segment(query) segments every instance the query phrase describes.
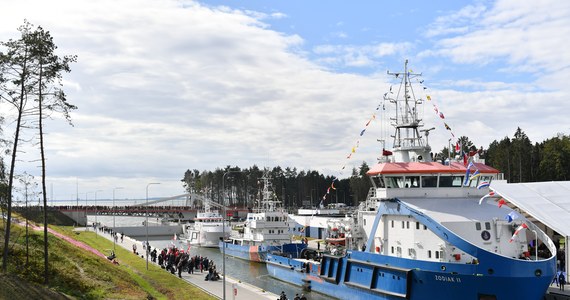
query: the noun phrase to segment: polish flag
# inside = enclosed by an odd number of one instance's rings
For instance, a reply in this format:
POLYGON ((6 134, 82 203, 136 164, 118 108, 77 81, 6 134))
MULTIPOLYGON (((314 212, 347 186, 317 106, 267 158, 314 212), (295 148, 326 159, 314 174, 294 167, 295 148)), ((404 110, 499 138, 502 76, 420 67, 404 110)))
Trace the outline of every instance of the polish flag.
POLYGON ((524 229, 528 229, 528 226, 524 223, 522 223, 515 231, 513 235, 509 241, 509 243, 511 243, 519 233, 521 231, 524 229))

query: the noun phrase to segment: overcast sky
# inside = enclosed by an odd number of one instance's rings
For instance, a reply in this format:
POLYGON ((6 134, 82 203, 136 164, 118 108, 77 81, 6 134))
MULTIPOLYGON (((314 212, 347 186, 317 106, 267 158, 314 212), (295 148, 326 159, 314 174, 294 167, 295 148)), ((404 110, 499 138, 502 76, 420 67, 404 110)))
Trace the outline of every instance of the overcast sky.
MULTIPOLYGON (((0 12, 0 41, 20 37, 17 29, 25 19, 50 31, 61 55, 77 54, 78 60, 64 77, 64 88, 70 102, 79 107, 72 113, 73 127, 57 116, 46 124, 48 196, 57 199, 75 199, 78 190, 80 199, 110 198, 115 187, 116 198, 144 198, 148 182, 161 182, 149 188, 149 197, 173 196, 184 193, 180 180, 187 169, 210 170, 227 166, 294 167, 339 176, 341 168, 374 163, 381 147, 376 140, 383 137, 386 119, 379 114, 361 138, 359 134, 394 81, 385 71, 401 71, 406 58, 414 72, 422 72, 426 91, 419 88, 417 96, 430 95, 457 136, 467 136, 478 146, 488 147, 490 142, 512 136, 519 126, 533 142, 541 142, 560 133, 569 134, 570 88, 570 1, 434 1, 357 1, 233 1, 105 0, 2 1, 0 12), (350 159, 345 158, 357 140, 360 147, 350 159)), ((437 152, 448 144, 449 133, 430 107, 426 107, 423 117, 427 128, 436 127, 429 137, 432 148, 437 152)), ((40 155, 28 146, 15 168, 39 176, 38 162, 30 162, 40 155)), ((2 115, 14 113, 2 105, 2 115)))

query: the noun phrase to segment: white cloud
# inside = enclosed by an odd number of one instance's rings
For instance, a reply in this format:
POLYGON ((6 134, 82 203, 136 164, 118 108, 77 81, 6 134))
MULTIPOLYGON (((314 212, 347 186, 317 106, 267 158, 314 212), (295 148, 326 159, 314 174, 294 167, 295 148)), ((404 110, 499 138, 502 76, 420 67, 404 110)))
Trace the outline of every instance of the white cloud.
POLYGON ((469 29, 473 22, 480 18, 482 14, 486 11, 486 7, 481 4, 477 5, 469 5, 452 14, 447 14, 443 16, 436 18, 434 22, 429 27, 425 33, 427 37, 434 37, 451 34, 459 34, 466 33, 469 29))
MULTIPOLYGON (((347 162, 347 169, 377 156, 379 146, 375 138, 391 139, 379 133, 380 126, 388 126, 385 118, 378 118, 360 141, 360 147, 352 161, 345 158, 388 86, 384 65, 399 66, 403 57, 410 57, 413 70, 424 73, 428 90, 457 135, 467 135, 479 146, 486 146, 493 140, 512 135, 520 126, 534 143, 569 129, 563 112, 569 110, 567 77, 570 73, 568 45, 570 4, 553 1, 549 5, 500 0, 494 6, 473 5, 437 19, 426 34, 435 43, 434 47, 421 37, 408 41, 379 40, 367 45, 319 45, 304 53, 305 36, 273 31, 264 20, 288 17, 284 12, 268 13, 169 0, 85 1, 23 1, 4 2, 0 17, 0 40, 17 37, 16 28, 26 19, 51 31, 60 54, 78 54, 78 61, 63 78, 69 101, 80 108, 72 114, 75 128, 59 120, 47 122, 48 181, 53 183, 55 197, 74 195, 77 182, 83 199, 87 191, 104 190, 97 196, 110 198, 114 186, 126 187, 120 193, 129 198, 142 197, 147 182, 162 182, 152 190, 158 195, 169 196, 183 192, 179 181, 186 169, 210 170, 228 165, 244 167, 277 165, 334 172, 347 162), (504 75, 526 74, 521 81, 475 74, 471 77, 446 77, 444 71, 477 68, 486 65, 504 75), (371 75, 343 74, 330 72, 327 68, 366 68, 379 72, 371 75)), ((429 136, 435 152, 446 146, 449 136, 430 106, 423 112, 427 127, 436 126, 437 130, 429 136)), ((30 163, 36 152, 28 147, 18 168, 37 172, 37 163, 30 163)))
POLYGON ((370 45, 357 46, 355 45, 320 45, 313 48, 313 52, 320 57, 316 60, 325 66, 342 67, 378 67, 380 59, 388 56, 407 52, 408 50, 412 48, 412 44, 407 42, 402 43, 381 43, 370 45))
POLYGON ((303 42, 300 37, 271 31, 257 19, 263 16, 228 8, 212 8, 190 3, 182 8, 176 1, 99 1, 60 1, 39 10, 29 10, 30 1, 13 2, 5 13, 0 13, 0 40, 14 34, 25 14, 32 23, 42 26, 51 32, 62 54, 78 54, 78 63, 72 65, 72 73, 65 76, 68 99, 80 108, 72 114, 75 127, 64 126, 58 121, 47 123, 48 181, 54 183, 55 197, 67 197, 75 192, 75 177, 79 178, 80 190, 105 190, 99 194, 103 198, 116 185, 125 186, 125 192, 140 196, 146 182, 159 181, 164 184, 152 188, 166 196, 181 193, 180 181, 186 169, 210 170, 228 165, 248 167, 254 164, 270 166, 278 165, 317 169, 330 168, 346 155, 346 144, 337 142, 340 137, 349 136, 359 129, 346 125, 367 118, 366 109, 373 107, 378 83, 361 76, 330 73, 289 51, 303 42))
MULTIPOLYGON (((451 57, 454 61, 463 63, 488 64, 499 59, 504 59, 510 64, 525 67, 529 71, 533 70, 537 73, 545 71, 552 71, 569 66, 570 62, 570 54, 560 49, 567 49, 570 45, 570 40, 561 37, 570 35, 570 28, 568 18, 570 14, 570 3, 557 1, 539 2, 524 2, 509 0, 503 0, 488 9, 481 8, 475 9, 477 18, 468 19, 472 22, 469 31, 463 31, 461 35, 445 38, 439 42, 440 54, 451 57)), ((455 14, 441 19, 457 20, 466 15, 463 10, 455 14)))
POLYGON ((476 70, 466 73, 479 78, 471 79, 455 78, 437 83, 437 87, 455 88, 455 92, 438 90, 441 99, 452 99, 441 106, 451 110, 449 123, 453 123, 458 133, 479 139, 481 144, 486 147, 493 139, 501 139, 506 136, 512 137, 517 127, 521 127, 533 142, 540 142, 553 136, 558 132, 569 132, 561 112, 569 109, 566 99, 570 91, 565 79, 570 75, 570 54, 560 49, 568 49, 570 42, 564 37, 570 35, 570 3, 556 1, 538 2, 524 2, 508 0, 490 2, 489 8, 481 5, 468 6, 455 13, 439 17, 430 28, 428 35, 433 38, 437 38, 434 49, 424 49, 419 55, 424 62, 432 58, 448 58, 452 61, 443 66, 444 70, 476 70), (477 69, 486 70, 487 74, 478 75, 477 69), (485 127, 472 123, 476 120, 484 123, 485 127))

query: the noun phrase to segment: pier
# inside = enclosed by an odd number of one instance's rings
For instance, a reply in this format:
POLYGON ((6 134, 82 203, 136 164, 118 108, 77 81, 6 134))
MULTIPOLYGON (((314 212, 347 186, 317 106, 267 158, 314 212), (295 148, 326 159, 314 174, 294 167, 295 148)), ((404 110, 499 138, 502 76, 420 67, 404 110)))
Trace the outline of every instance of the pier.
MULTIPOLYGON (((278 295, 264 290, 260 288, 240 281, 230 277, 226 277, 225 284, 226 299, 237 300, 268 299, 278 299, 278 295)), ((189 274, 186 272, 182 272, 182 279, 202 290, 206 293, 217 299, 224 299, 224 280, 222 279, 215 281, 204 281, 205 273, 198 272, 193 274, 189 274)), ((137 244, 137 249, 143 249, 142 241, 138 241, 127 236, 124 236, 123 242, 116 243, 116 245, 124 248, 129 251, 132 251, 133 244, 137 244)), ((165 270, 160 270, 163 271, 165 276, 172 276, 174 280, 178 280, 178 277, 165 270)), ((107 238, 108 240, 113 241, 111 235, 107 234, 101 234, 100 236, 107 238)), ((83 231, 87 229, 84 227, 75 229, 78 231, 83 231)), ((220 274, 223 279, 224 274, 220 274)))

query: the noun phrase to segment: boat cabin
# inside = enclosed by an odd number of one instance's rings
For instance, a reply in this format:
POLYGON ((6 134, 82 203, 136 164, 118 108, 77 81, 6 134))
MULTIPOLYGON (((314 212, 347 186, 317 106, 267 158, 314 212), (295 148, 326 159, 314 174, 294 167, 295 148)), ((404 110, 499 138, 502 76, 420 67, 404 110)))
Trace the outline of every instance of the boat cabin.
POLYGON ((371 178, 375 194, 377 198, 411 197, 439 197, 444 196, 463 197, 471 195, 483 195, 487 193, 486 190, 479 190, 475 188, 480 184, 486 182, 490 184, 493 179, 497 178, 499 171, 482 163, 474 163, 470 171, 470 175, 473 179, 467 180, 467 184, 464 186, 467 169, 462 163, 453 162, 447 166, 438 162, 408 162, 406 163, 384 163, 373 166, 367 173, 371 178), (478 174, 474 176, 476 169, 478 174))

